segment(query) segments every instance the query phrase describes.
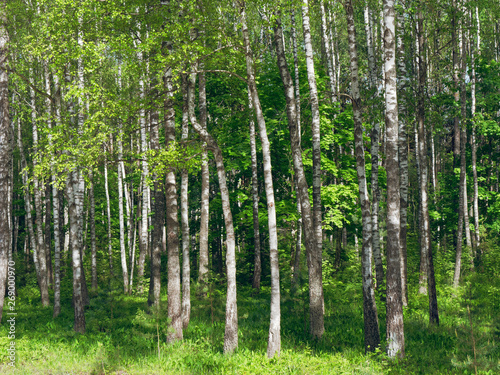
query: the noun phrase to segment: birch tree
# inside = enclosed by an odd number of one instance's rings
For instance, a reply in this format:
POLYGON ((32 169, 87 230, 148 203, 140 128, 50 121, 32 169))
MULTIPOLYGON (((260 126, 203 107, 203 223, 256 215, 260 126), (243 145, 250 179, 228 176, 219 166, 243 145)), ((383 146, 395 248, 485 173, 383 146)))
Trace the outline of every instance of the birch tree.
POLYGON ((8 89, 9 77, 7 72, 9 35, 7 29, 6 1, 1 1, 0 4, 0 321, 3 314, 3 309, 9 262, 9 254, 12 250, 12 229, 11 225, 12 209, 13 179, 12 171, 13 165, 13 137, 9 113, 9 106, 8 89))
POLYGON ((255 80, 255 73, 253 63, 253 53, 251 48, 246 18, 245 4, 241 6, 241 14, 242 30, 245 49, 246 63, 248 86, 253 106, 255 110, 257 121, 259 128, 259 133, 262 147, 264 176, 267 205, 270 255, 271 275, 271 302, 270 323, 267 354, 269 359, 280 354, 281 344, 280 326, 281 322, 280 301, 280 287, 278 253, 278 240, 276 224, 276 207, 274 193, 271 159, 270 143, 268 138, 266 125, 259 97, 255 80))
POLYGON ((215 158, 221 194, 223 212, 226 229, 226 250, 227 284, 226 317, 225 324, 224 347, 224 353, 231 353, 238 347, 238 328, 236 291, 236 269, 235 236, 232 215, 230 207, 229 192, 226 181, 226 173, 221 150, 213 137, 198 123, 194 110, 194 102, 195 82, 196 76, 194 73, 190 75, 188 83, 188 108, 190 121, 194 129, 200 136, 205 143, 207 148, 213 152, 215 158))
MULTIPOLYGON (((183 169, 181 172, 181 220, 182 242, 182 314, 183 328, 187 327, 190 319, 191 309, 190 272, 190 238, 189 217, 188 182, 189 177, 187 169, 183 169)), ((187 90, 187 75, 182 75, 183 95, 182 122, 182 141, 187 142, 189 133, 189 122, 187 90)), ((206 89, 200 87, 200 91, 206 89)))
POLYGON ((313 260, 318 264, 315 265, 318 278, 322 278, 322 243, 323 239, 322 228, 321 189, 321 160, 320 137, 320 117, 317 86, 316 82, 312 43, 311 38, 311 29, 310 25, 308 0, 304 0, 302 7, 302 14, 307 73, 310 93, 310 97, 312 116, 312 138, 313 160, 313 222, 316 239, 316 253, 313 260))
POLYGON ((359 198, 362 215, 362 225, 363 229, 362 236, 362 272, 364 336, 365 351, 373 351, 380 346, 380 334, 378 322, 377 308, 374 295, 372 271, 372 235, 373 235, 371 223, 370 200, 368 194, 366 179, 362 121, 360 93, 359 91, 358 58, 356 39, 356 32, 354 20, 354 12, 352 0, 348 0, 344 4, 347 18, 349 49, 351 80, 351 86, 354 126, 354 135, 356 162, 356 168, 358 180, 359 198))
POLYGON ((297 112, 292 79, 288 69, 283 46, 283 32, 280 19, 280 13, 278 13, 276 23, 274 27, 274 41, 279 71, 284 87, 287 116, 291 141, 291 145, 295 176, 297 183, 299 199, 301 204, 306 246, 309 277, 309 330, 312 337, 317 338, 321 338, 324 332, 323 288, 322 284, 321 263, 318 259, 318 255, 321 254, 317 241, 317 234, 315 230, 314 221, 309 198, 307 182, 305 176, 302 156, 302 152, 300 148, 297 124, 297 112))
POLYGON ((421 230, 420 239, 421 253, 421 261, 426 264, 426 277, 429 296, 429 318, 431 324, 439 324, 439 320, 433 262, 429 212, 428 201, 428 157, 425 130, 425 89, 427 78, 427 69, 424 54, 426 51, 422 10, 420 9, 418 13, 418 31, 419 57, 418 55, 419 69, 418 102, 417 107, 418 143, 418 153, 420 161, 420 184, 419 188, 420 192, 421 230))
MULTIPOLYGON (((166 181, 167 235, 168 267, 168 282, 167 286, 168 298, 168 314, 171 330, 168 335, 167 341, 171 342, 183 339, 182 324, 181 295, 181 274, 179 258, 179 240, 178 236, 179 230, 176 175, 173 169, 168 169, 166 181)), ((174 147, 175 137, 175 111, 173 105, 173 94, 172 71, 170 67, 167 67, 164 77, 164 87, 166 92, 165 103, 165 128, 166 148, 174 147)))
POLYGON ((387 340, 388 344, 387 351, 390 358, 397 357, 404 357, 404 332, 402 302, 400 259, 400 196, 399 189, 400 185, 398 149, 398 109, 396 80, 395 17, 394 0, 384 0, 383 12, 384 16, 384 35, 385 95, 386 115, 385 119, 386 129, 386 158, 387 180, 387 300, 386 308, 387 312, 387 340))

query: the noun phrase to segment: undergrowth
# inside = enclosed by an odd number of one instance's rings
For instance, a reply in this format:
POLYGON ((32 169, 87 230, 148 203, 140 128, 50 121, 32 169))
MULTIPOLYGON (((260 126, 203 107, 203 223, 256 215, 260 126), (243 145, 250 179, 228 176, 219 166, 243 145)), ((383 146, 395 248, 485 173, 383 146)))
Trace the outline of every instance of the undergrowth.
MULTIPOLYGON (((364 354, 361 281, 357 256, 352 252, 339 271, 330 267, 326 256, 324 273, 325 285, 325 336, 319 341, 310 340, 308 332, 307 284, 303 280, 300 288, 291 293, 288 275, 282 277, 281 329, 282 341, 281 357, 269 360, 265 357, 269 322, 270 287, 264 285, 259 294, 247 287, 238 287, 239 347, 233 355, 223 355, 225 284, 215 279, 205 299, 198 299, 193 285, 191 320, 181 343, 166 344, 168 320, 166 316, 167 296, 162 294, 162 308, 153 312, 146 304, 147 295, 122 296, 118 285, 100 289, 92 298, 86 312, 87 333, 83 335, 74 332, 70 290, 63 290, 62 313, 56 320, 52 319, 52 309, 41 307, 38 290, 34 281, 19 289, 17 299, 16 344, 17 366, 14 370, 7 365, 7 350, 0 351, 0 372, 6 374, 313 374, 475 374, 500 374, 500 299, 499 250, 495 248, 485 251, 482 265, 477 266, 477 272, 465 276, 461 288, 453 289, 445 272, 437 276, 440 326, 428 326, 428 297, 417 294, 418 284, 410 283, 409 305, 404 312, 406 358, 398 361, 388 360, 383 347, 373 354, 364 354)), ((385 306, 382 293, 376 292, 382 343, 385 339, 385 306)), ((8 347, 7 328, 5 315, 0 330, 1 347, 8 347)), ((438 253, 435 261, 440 269, 446 269, 447 255, 438 253)))

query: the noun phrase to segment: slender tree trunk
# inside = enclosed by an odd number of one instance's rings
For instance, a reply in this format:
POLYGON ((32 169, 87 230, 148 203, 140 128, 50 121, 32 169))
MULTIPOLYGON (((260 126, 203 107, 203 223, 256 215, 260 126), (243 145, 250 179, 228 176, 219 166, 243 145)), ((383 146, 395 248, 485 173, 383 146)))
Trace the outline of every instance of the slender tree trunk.
MULTIPOLYGON (((473 182, 474 187, 473 198, 474 220, 476 250, 480 244, 479 221, 478 196, 478 186, 477 163, 477 154, 476 131, 475 113, 476 111, 476 81, 475 58, 475 50, 474 41, 472 41, 470 46, 471 54, 472 73, 471 76, 471 111, 473 123, 471 136, 472 152, 472 160, 473 182)), ((478 7, 475 7, 477 27, 477 45, 478 55, 480 52, 480 28, 478 7)))
MULTIPOLYGON (((201 286, 202 295, 206 296, 206 283, 208 282, 209 270, 208 268, 209 264, 209 218, 210 182, 208 159, 208 154, 206 149, 206 145, 203 144, 201 174, 201 206, 200 223, 199 246, 199 272, 198 281, 200 282, 201 286)), ((199 115, 200 125, 205 130, 207 126, 206 90, 205 92, 205 77, 204 73, 200 73, 199 78, 199 115)))
POLYGON ((374 49, 373 32, 372 25, 373 25, 372 18, 372 13, 367 3, 364 10, 364 21, 367 44, 368 59, 369 75, 370 84, 371 88, 376 90, 376 86, 377 82, 376 81, 377 77, 376 70, 375 58, 374 49))
MULTIPOLYGON (((190 320, 191 308, 191 288, 190 281, 191 277, 190 270, 190 239, 189 216, 189 204, 188 185, 189 175, 187 169, 183 169, 181 172, 181 218, 182 244, 182 320, 183 328, 187 328, 190 320)), ((182 141, 187 143, 189 131, 189 120, 187 90, 187 75, 183 75, 182 79, 183 89, 182 127, 182 141)), ((205 84, 205 80, 200 80, 200 86, 205 84)), ((200 87, 200 91, 205 91, 205 87, 200 87)))
POLYGON ((287 115, 290 131, 292 154, 293 161, 298 190, 297 191, 301 205, 307 255, 307 260, 309 272, 309 314, 310 334, 315 338, 321 338, 324 332, 324 317, 323 294, 321 267, 321 262, 317 259, 321 252, 316 240, 317 236, 315 229, 309 197, 307 182, 305 176, 298 134, 296 103, 294 95, 294 89, 292 81, 287 65, 282 43, 282 34, 283 32, 279 18, 280 14, 277 14, 278 18, 274 30, 274 39, 279 71, 284 86, 287 108, 287 115))
MULTIPOLYGON (((372 114, 370 122, 372 122, 371 145, 371 175, 372 197, 372 208, 371 213, 372 217, 371 221, 372 225, 372 242, 373 256, 375 264, 376 283, 377 289, 384 284, 384 272, 380 247, 379 220, 379 202, 380 192, 378 182, 379 154, 379 143, 380 125, 372 114)), ((372 16, 371 12, 367 3, 364 10, 365 30, 367 42, 369 75, 370 90, 375 98, 377 90, 376 86, 377 80, 374 51, 373 43, 372 16)), ((375 106, 372 104, 370 112, 375 112, 375 106)))
POLYGON ((467 62, 467 37, 465 29, 467 27, 466 22, 466 18, 465 14, 462 20, 461 34, 461 66, 460 95, 462 126, 462 143, 460 153, 461 151, 461 164, 460 168, 464 170, 463 191, 463 200, 464 210, 463 208, 466 240, 466 244, 469 251, 472 248, 468 209, 467 188, 466 161, 467 125, 466 127, 467 109, 467 95, 466 86, 467 62))
MULTIPOLYGON (((119 119, 119 133, 117 137, 118 149, 118 168, 117 172, 118 182, 118 195, 119 217, 120 243, 120 253, 124 293, 124 294, 128 294, 129 290, 129 279, 126 255, 125 238, 125 229, 123 205, 124 185, 125 174, 123 162, 123 126, 121 121, 119 119)), ((118 67, 118 85, 121 92, 122 81, 121 72, 121 64, 118 67)), ((130 209, 127 209, 127 216, 130 216, 130 209)))
MULTIPOLYGON (((312 138, 313 160, 313 224, 316 237, 316 253, 311 260, 315 262, 315 277, 319 278, 322 285, 322 242, 323 238, 322 229, 321 188, 321 160, 320 137, 320 117, 318 96, 315 73, 309 16, 309 11, 308 0, 304 0, 302 8, 304 40, 306 55, 306 61, 308 81, 310 90, 310 98, 312 114, 312 138)), ((310 331, 314 337, 321 337, 325 326, 313 324, 314 330, 310 331)), ((317 292, 321 294, 321 304, 324 305, 323 296, 323 289, 321 284, 317 292)))
MULTIPOLYGON (((8 83, 8 74, 5 68, 0 69, 0 322, 3 314, 3 308, 7 278, 10 274, 9 269, 9 255, 12 249, 12 227, 11 227, 13 187, 13 136, 9 114, 8 83)), ((9 35, 6 26, 7 21, 6 8, 6 0, 0 1, 0 60, 5 66, 8 62, 8 51, 9 35)))
POLYGON ((22 139, 21 130, 21 126, 20 117, 18 117, 18 135, 17 140, 21 158, 22 181, 23 185, 24 198, 26 214, 25 220, 27 224, 30 243, 31 247, 33 251, 33 260, 38 283, 40 284, 40 271, 39 267, 37 247, 37 243, 34 231, 33 221, 32 214, 33 209, 32 206, 32 200, 30 192, 27 166, 22 139))
POLYGON ((387 302, 386 306, 387 314, 387 339, 388 345, 387 349, 389 358, 404 357, 404 332, 402 302, 400 259, 400 195, 399 191, 400 185, 398 149, 398 116, 396 79, 395 18, 394 0, 384 0, 383 12, 384 16, 384 47, 386 115, 386 159, 387 181, 387 302))
MULTIPOLYGON (((257 157, 255 133, 254 110, 252 99, 252 90, 248 86, 248 92, 250 119, 250 141, 251 153, 252 175, 252 196, 253 218, 254 240, 254 271, 253 275, 252 288, 260 291, 261 273, 261 255, 260 242, 259 219, 259 201, 258 186, 257 163, 257 157)), ((249 46, 246 47, 248 50, 249 46)))
POLYGON ((50 183, 45 184, 45 200, 44 209, 45 213, 44 218, 44 240, 46 251, 47 272, 48 284, 49 288, 53 289, 54 282, 54 278, 52 262, 51 243, 52 243, 51 232, 51 192, 50 183))
MULTIPOLYGON (((268 358, 280 355, 281 343, 280 327, 281 323, 280 300, 280 285, 279 272, 278 249, 278 240, 276 224, 276 207, 274 195, 270 145, 268 138, 266 125, 256 85, 253 57, 246 20, 246 15, 245 8, 243 6, 241 12, 242 30, 245 49, 248 86, 256 117, 259 128, 259 133, 262 147, 263 159, 264 180, 267 202, 271 273, 271 300, 270 323, 267 352, 268 358)), ((251 121, 251 134, 253 129, 253 121, 251 121)), ((252 147, 255 149, 255 139, 252 147)), ((254 187, 254 195, 256 192, 254 187)))
POLYGON ((53 199, 52 203, 53 205, 54 229, 54 244, 55 248, 54 253, 54 306, 53 317, 56 318, 60 313, 61 308, 60 303, 60 286, 61 281, 60 268, 61 251, 60 226, 60 206, 59 193, 57 189, 55 184, 56 178, 54 173, 52 177, 53 181, 52 191, 53 199))
POLYGON ((224 353, 231 353, 238 347, 238 330, 236 288, 236 266, 235 243, 235 238, 232 215, 230 208, 229 192, 226 181, 226 174, 221 150, 217 143, 207 131, 197 121, 194 110, 194 100, 196 75, 191 73, 188 83, 188 104, 190 121, 193 127, 213 153, 216 161, 224 218, 226 229, 226 251, 227 285, 226 318, 224 341, 224 353))
POLYGON ((378 170, 379 166, 379 137, 380 127, 378 120, 374 120, 371 135, 371 172, 372 194, 372 229, 373 255, 375 264, 376 282, 376 287, 378 288, 382 286, 384 282, 384 272, 380 245, 379 218, 379 212, 380 208, 379 203, 380 191, 378 182, 379 176, 378 170))
POLYGON ((404 21, 403 12, 398 14, 399 29, 398 36, 398 68, 400 77, 398 81, 399 85, 398 90, 401 94, 398 102, 399 112, 399 147, 400 179, 400 248, 402 296, 404 306, 408 305, 407 268, 407 228, 408 184, 409 180, 408 173, 408 158, 407 135, 406 112, 406 95, 408 78, 407 77, 403 39, 404 21))
MULTIPOLYGON (((34 192, 36 235, 37 251, 40 274, 39 285, 40 287, 42 306, 49 306, 50 302, 48 292, 48 279, 45 243, 43 233, 43 222, 42 191, 43 185, 39 180, 37 175, 34 171, 33 176, 34 192)), ((33 145, 35 154, 33 160, 33 169, 35 170, 38 160, 36 153, 38 150, 38 128, 36 116, 35 95, 34 89, 30 86, 31 108, 32 106, 31 114, 33 134, 33 145)), ((33 74, 30 68, 30 80, 33 85, 33 74)))
POLYGON ((334 70, 332 64, 332 53, 330 40, 330 36, 328 30, 327 20, 325 9, 324 0, 320 0, 321 20, 321 28, 322 38, 325 48, 327 64, 327 70, 330 84, 331 100, 333 104, 336 100, 336 83, 334 70))
MULTIPOLYGON (((170 331, 167 337, 168 343, 183 339, 182 324, 181 295, 181 274, 179 258, 179 240, 178 236, 179 230, 176 176, 174 170, 168 170, 166 180, 167 238, 168 260, 168 283, 167 287, 168 297, 168 317, 170 321, 170 331)), ((164 87, 166 91, 165 106, 165 136, 167 149, 174 146, 175 138, 175 114, 173 98, 172 69, 168 67, 164 77, 164 87)))
MULTIPOLYGON (((295 21, 295 12, 292 6, 291 13, 291 29, 293 50, 294 62, 295 84, 296 117, 298 140, 299 148, 301 143, 301 121, 300 98, 300 92, 299 69, 298 56, 297 39, 295 21)), ((300 196, 298 192, 297 179, 294 180, 296 190, 297 200, 297 209, 298 215, 297 224, 297 236, 295 248, 295 252, 292 284, 295 288, 298 286, 300 271, 300 261, 302 242, 302 211, 300 201, 300 196)))
POLYGON ((428 290, 429 296, 429 315, 431 324, 439 324, 439 320, 436 291, 432 253, 429 209, 428 204, 428 165, 427 148, 425 132, 425 89, 427 78, 427 69, 424 54, 426 50, 424 35, 422 10, 418 11, 418 32, 419 54, 418 58, 419 64, 419 77, 418 96, 417 113, 418 135, 419 133, 418 153, 420 160, 420 207, 422 223, 421 224, 421 263, 425 261, 426 265, 428 290))
MULTIPOLYGON (((131 245, 128 251, 131 251, 129 260, 130 264, 130 274, 129 279, 130 277, 129 288, 129 294, 132 294, 133 289, 133 285, 134 269, 136 261, 135 262, 135 257, 137 237, 138 228, 139 222, 137 218, 139 217, 139 213, 141 208, 141 201, 139 201, 137 205, 137 209, 136 220, 131 220, 131 222, 133 227, 131 239, 131 245)), ((131 199, 131 211, 133 207, 133 199, 131 199)), ((131 195, 133 198, 133 190, 131 187, 131 195)))
MULTIPOLYGON (((61 250, 60 209, 61 204, 59 191, 56 186, 56 177, 53 164, 51 167, 52 188, 52 202, 54 230, 54 303, 53 318, 56 318, 60 313, 61 308, 60 303, 60 284, 61 280, 60 269, 61 250)), ((54 74, 55 98, 54 115, 55 113, 55 121, 57 125, 61 125, 61 100, 59 78, 58 76, 54 74)), ((44 65, 45 85, 45 89, 48 94, 50 91, 50 77, 47 61, 44 65)), ((51 110, 47 110, 49 117, 48 126, 50 130, 52 127, 51 110)), ((46 102, 46 106, 51 109, 52 105, 51 100, 47 97, 46 102)), ((49 144, 53 143, 51 138, 49 135, 49 144)))
POLYGON ((93 174, 94 173, 90 172, 89 200, 90 210, 90 221, 91 243, 91 288, 93 292, 97 291, 98 284, 97 279, 97 256, 96 241, 95 218, 95 206, 94 183, 93 174))
MULTIPOLYGON (((456 258, 453 287, 458 287, 460 276, 463 241, 464 221, 468 224, 468 218, 466 196, 466 149, 465 151, 467 137, 465 124, 460 123, 457 116, 455 122, 459 122, 459 127, 460 141, 459 145, 460 167, 459 196, 459 216, 457 232, 457 241, 456 258)), ((466 115, 466 107, 465 76, 465 72, 462 71, 462 82, 460 82, 460 92, 461 110, 462 122, 465 121, 466 115)), ((459 43, 461 52, 462 64, 462 70, 465 68, 465 53, 462 42, 463 37, 460 37, 459 43)), ((458 86, 458 62, 457 60, 455 69, 456 71, 457 79, 456 83, 458 86)), ((470 244, 470 236, 467 243, 468 247, 470 244)), ((458 90, 455 97, 457 102, 458 90)), ((459 35, 463 35, 461 31, 459 35)), ((467 227, 466 229, 466 237, 467 235, 467 227)))
MULTIPOLYGON (((160 269, 161 265, 161 254, 163 238, 163 233, 165 210, 164 211, 165 201, 165 195, 162 182, 156 175, 153 176, 154 186, 153 194, 154 200, 152 201, 153 213, 153 226, 151 246, 150 271, 150 278, 148 298, 148 305, 154 305, 158 307, 160 305, 161 279, 160 269)), ((150 131, 151 149, 157 152, 160 150, 159 129, 159 113, 157 109, 153 108, 150 114, 150 122, 151 126, 150 131)))
POLYGON ((74 322, 74 331, 85 334, 84 296, 83 293, 81 255, 82 239, 82 222, 81 218, 83 214, 83 193, 84 181, 80 171, 75 171, 70 173, 69 180, 67 185, 69 201, 70 233, 72 252, 73 286, 74 322))
MULTIPOLYGON (((149 250, 148 247, 149 242, 148 225, 149 190, 147 183, 147 179, 149 175, 149 168, 146 156, 146 152, 148 151, 147 143, 146 115, 144 107, 142 105, 139 114, 140 136, 140 147, 142 155, 142 204, 141 223, 139 233, 140 249, 138 269, 138 292, 142 294, 144 281, 143 283, 145 260, 149 250)), ((142 76, 139 81, 140 91, 140 95, 142 102, 144 102, 145 96, 145 88, 144 79, 142 76)), ((142 53, 139 53, 139 61, 142 62, 142 53)))
MULTIPOLYGON (((362 228, 363 226, 362 243, 363 310, 364 322, 364 334, 365 352, 373 351, 380 346, 380 334, 378 322, 377 308, 375 300, 371 263, 372 265, 372 234, 370 206, 366 180, 361 107, 359 88, 358 63, 356 40, 356 33, 354 21, 354 12, 352 2, 353 1, 349 0, 344 3, 347 17, 351 80, 351 86, 354 126, 356 165, 358 181, 360 202, 362 213, 362 228)), ((355 240, 357 248, 357 235, 355 240)))
POLYGON ((110 204, 109 185, 108 176, 107 157, 105 157, 104 164, 105 191, 106 199, 107 226, 108 248, 108 253, 110 272, 112 278, 114 273, 113 268, 112 245, 111 221, 111 209, 110 204))
MULTIPOLYGON (((457 105, 460 99, 459 84, 459 58, 458 45, 457 30, 458 18, 457 16, 458 10, 456 2, 458 0, 452 0, 452 27, 453 61, 453 79, 455 86, 454 99, 457 105)), ((457 166, 459 160, 460 154, 460 144, 461 140, 460 129, 460 122, 459 117, 457 112, 454 118, 453 143, 454 167, 457 166)))

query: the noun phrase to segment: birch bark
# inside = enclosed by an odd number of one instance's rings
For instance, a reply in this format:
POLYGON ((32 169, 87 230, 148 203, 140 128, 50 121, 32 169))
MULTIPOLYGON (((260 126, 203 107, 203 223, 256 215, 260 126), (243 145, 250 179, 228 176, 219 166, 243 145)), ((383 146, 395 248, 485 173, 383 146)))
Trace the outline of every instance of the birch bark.
POLYGON ((400 183, 398 149, 398 108, 396 80, 395 17, 394 0, 384 0, 383 12, 384 23, 383 38, 384 36, 385 95, 386 113, 385 117, 386 131, 386 158, 387 180, 387 302, 386 306, 387 316, 387 339, 388 345, 387 350, 389 358, 404 357, 404 332, 402 302, 400 259, 400 195, 399 191, 400 183))
POLYGON ((260 245, 259 210, 258 178, 257 171, 257 157, 255 133, 254 110, 254 106, 252 100, 252 92, 249 86, 248 88, 248 92, 250 119, 250 141, 251 153, 252 175, 252 206, 253 218, 254 240, 254 271, 253 275, 252 288, 260 291, 261 273, 261 252, 260 245))
MULTIPOLYGON (((292 6, 291 13, 291 28, 294 63, 295 94, 296 108, 296 116, 298 140, 299 148, 301 143, 301 119, 300 96, 299 64, 298 59, 297 37, 295 21, 295 12, 292 6)), ((300 273, 300 262, 302 242, 302 211, 300 201, 300 195, 298 194, 297 179, 294 180, 297 198, 297 203, 296 201, 298 215, 297 224, 297 236, 296 240, 294 262, 292 283, 295 288, 298 285, 300 273)))
POLYGON ((226 174, 221 151, 217 143, 207 131, 197 120, 194 110, 194 99, 196 74, 191 74, 188 81, 188 102, 189 116, 192 126, 213 153, 215 158, 221 193, 222 205, 226 230, 226 251, 227 285, 226 318, 224 341, 224 353, 231 353, 238 347, 238 334, 237 303, 236 296, 237 292, 236 283, 236 266, 235 243, 235 238, 232 215, 230 208, 229 192, 226 181, 226 174))
MULTIPOLYGON (((271 277, 271 292, 270 323, 267 352, 268 358, 279 356, 281 347, 280 324, 281 324, 280 299, 279 260, 278 259, 278 241, 276 223, 276 207, 275 203, 270 148, 270 143, 268 139, 266 125, 259 98, 255 78, 255 73, 253 63, 253 53, 251 48, 246 18, 246 12, 244 6, 241 7, 241 14, 242 30, 245 48, 247 75, 249 93, 254 108, 259 129, 259 133, 262 147, 263 159, 264 180, 267 202, 270 255, 271 277)), ((252 146, 255 150, 255 139, 252 146)))
POLYGON ((97 291, 98 284, 97 283, 97 257, 96 242, 95 219, 95 207, 94 184, 93 174, 91 171, 90 176, 89 196, 90 214, 90 221, 91 243, 91 283, 93 292, 97 291))
MULTIPOLYGON (((40 287, 42 306, 49 306, 50 302, 48 292, 48 280, 46 254, 45 243, 43 233, 43 218, 42 195, 43 184, 39 180, 37 174, 33 173, 35 216, 36 233, 37 251, 40 275, 39 284, 40 287)), ((35 169, 38 162, 38 157, 36 154, 38 151, 38 128, 36 114, 36 108, 35 93, 34 89, 30 85, 31 113, 34 155, 33 160, 33 168, 35 169)), ((32 69, 30 69, 30 81, 33 86, 34 82, 32 69)))
POLYGON ((479 221, 478 196, 478 186, 477 163, 477 154, 476 131, 475 113, 476 111, 476 80, 475 57, 475 49, 477 45, 478 55, 480 52, 480 24, 478 6, 475 10, 477 33, 477 42, 476 46, 472 39, 470 48, 471 52, 471 62, 472 66, 471 79, 471 113, 473 122, 471 135, 472 153, 472 161, 473 181, 474 187, 473 198, 474 220, 476 250, 480 244, 479 221))
POLYGON ((426 50, 423 27, 423 19, 422 10, 418 11, 418 32, 419 54, 418 58, 419 64, 419 81, 418 92, 417 119, 419 140, 418 147, 418 153, 420 160, 420 184, 419 188, 420 192, 421 230, 421 262, 425 262, 427 275, 426 274, 427 285, 429 296, 429 318, 431 324, 439 324, 439 320, 433 262, 431 242, 430 220, 428 202, 428 157, 425 130, 425 89, 427 78, 427 69, 424 54, 426 50))
MULTIPOLYGON (((167 337, 168 343, 183 339, 182 322, 181 297, 181 274, 179 258, 179 240, 178 236, 179 230, 176 176, 174 170, 168 170, 166 180, 166 210, 168 265, 168 282, 167 286, 168 300, 168 315, 170 322, 170 331, 167 337)), ((167 68, 163 78, 166 93, 165 102, 165 136, 167 149, 174 146, 175 138, 175 114, 173 98, 173 93, 172 72, 171 68, 167 68)))
POLYGON ((104 167, 105 189, 106 202, 107 224, 108 250, 108 255, 109 265, 111 277, 113 277, 113 268, 112 245, 111 221, 111 219, 110 195, 109 194, 108 171, 107 162, 107 158, 105 155, 104 163, 104 167))
MULTIPOLYGON (((181 220, 182 242, 182 320, 183 328, 185 328, 189 325, 191 311, 190 260, 190 239, 189 216, 189 207, 188 184, 189 177, 187 169, 183 169, 181 172, 181 220)), ((187 142, 189 133, 189 119, 187 93, 187 75, 183 75, 182 79, 183 89, 182 127, 182 133, 181 138, 183 142, 187 142)), ((205 91, 205 87, 201 88, 199 89, 205 91)), ((202 83, 202 79, 200 81, 200 86, 202 83)), ((203 84, 205 84, 204 79, 203 84)))
POLYGON ((398 15, 398 69, 400 77, 398 81, 398 91, 400 94, 400 98, 398 102, 399 114, 399 145, 400 183, 400 258, 402 293, 402 299, 404 307, 408 305, 407 270, 407 218, 408 196, 408 159, 406 109, 406 95, 408 79, 406 68, 403 38, 404 24, 404 17, 402 11, 398 15))
MULTIPOLYGON (((13 136, 9 114, 8 83, 8 74, 5 68, 0 69, 0 322, 2 317, 5 292, 8 270, 9 253, 12 251, 12 209, 13 177, 12 173, 13 163, 13 136)), ((4 68, 8 62, 8 50, 9 36, 6 25, 7 24, 6 1, 2 0, 0 3, 0 61, 4 68)))
POLYGON ((320 0, 321 20, 321 29, 323 42, 325 47, 327 63, 327 70, 330 84, 331 100, 333 104, 336 100, 336 83, 334 70, 332 64, 332 53, 330 40, 330 36, 328 30, 327 19, 325 9, 324 0, 320 0))
MULTIPOLYGON (((208 280, 209 272, 208 266, 209 264, 209 247, 208 243, 209 237, 209 203, 210 197, 209 193, 210 185, 208 159, 208 153, 204 144, 202 154, 201 183, 201 203, 199 248, 200 246, 199 265, 199 275, 198 279, 202 286, 202 295, 206 295, 204 289, 208 280)), ((206 95, 205 86, 205 77, 204 73, 200 73, 199 78, 199 116, 200 126, 206 130, 207 122, 206 95)))
MULTIPOLYGON (((143 280, 146 254, 148 254, 148 242, 149 237, 148 230, 148 218, 149 196, 149 188, 146 181, 149 174, 149 168, 146 156, 148 149, 146 122, 146 115, 144 107, 142 105, 139 114, 140 138, 140 148, 142 155, 142 160, 141 164, 142 172, 142 208, 139 235, 140 250, 138 268, 138 289, 141 294, 143 290, 143 280)), ((139 81, 140 97, 142 102, 144 103, 145 97, 145 88, 144 79, 142 75, 139 81)), ((138 52, 138 57, 139 63, 142 63, 143 57, 142 52, 138 52)))
MULTIPOLYGON (((378 322, 377 308, 374 295, 372 271, 372 229, 371 222, 370 203, 366 180, 361 105, 359 86, 358 63, 356 40, 356 33, 354 19, 354 13, 352 0, 344 2, 347 18, 351 81, 352 102, 353 108, 356 166, 358 180, 360 204, 362 213, 362 273, 364 332, 364 336, 365 352, 373 351, 380 346, 380 334, 378 322)), ((355 238, 357 248, 357 235, 355 238)))
POLYGON ((295 177, 297 181, 298 193, 302 211, 302 216, 304 228, 308 267, 309 271, 309 324, 310 334, 315 338, 321 338, 324 332, 324 319, 323 290, 320 263, 317 258, 321 252, 316 240, 318 235, 315 231, 314 221, 310 204, 307 182, 305 176, 302 158, 302 152, 300 148, 297 123, 297 111, 292 80, 288 69, 283 47, 282 42, 282 34, 283 32, 280 20, 280 14, 277 13, 276 25, 274 27, 274 40, 276 51, 278 66, 284 87, 288 122, 290 131, 292 155, 294 165, 295 177))
MULTIPOLYGON (((163 243, 163 232, 165 212, 164 208, 165 204, 165 195, 162 181, 155 175, 153 176, 154 186, 153 195, 154 199, 153 206, 154 210, 152 219, 153 223, 150 266, 150 280, 148 300, 149 305, 159 306, 160 302, 161 282, 161 276, 160 272, 161 262, 161 254, 163 243)), ((153 107, 150 114, 151 130, 150 129, 151 149, 156 151, 160 151, 159 128, 159 113, 157 109, 153 107)))
MULTIPOLYGON (((117 173, 118 181, 118 195, 120 239, 120 253, 122 273, 124 288, 124 293, 128 295, 129 289, 129 279, 126 255, 125 238, 125 233, 124 212, 123 208, 124 200, 124 185, 127 186, 123 182, 125 178, 123 156, 123 126, 121 120, 119 120, 119 133, 117 138, 118 152, 118 169, 117 173)), ((121 65, 118 65, 118 85, 120 92, 122 88, 121 65)), ((127 216, 130 216, 130 210, 127 204, 127 216)), ((126 197, 129 194, 125 193, 126 197)))
MULTIPOLYGON (((304 0, 302 8, 302 14, 307 73, 310 92, 310 97, 312 116, 312 137, 313 159, 313 224, 316 237, 316 249, 312 261, 316 262, 315 267, 316 275, 314 276, 322 279, 322 220, 321 197, 321 160, 320 137, 320 117, 318 95, 315 73, 309 15, 309 9, 308 0, 304 0)), ((314 336, 322 336, 322 330, 320 327, 318 332, 312 332, 314 336)), ((321 299, 323 302, 323 292, 321 286, 321 299)))

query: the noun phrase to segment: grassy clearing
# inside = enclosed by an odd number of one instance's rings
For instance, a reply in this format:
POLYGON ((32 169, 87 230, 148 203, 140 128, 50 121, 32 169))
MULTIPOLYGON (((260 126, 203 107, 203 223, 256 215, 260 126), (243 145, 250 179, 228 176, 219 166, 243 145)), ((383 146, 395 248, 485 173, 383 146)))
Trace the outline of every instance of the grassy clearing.
MULTIPOLYGON (((157 312, 148 311, 144 296, 123 296, 114 291, 104 290, 93 296, 91 304, 86 312, 87 335, 75 334, 72 329, 71 295, 68 290, 64 294, 62 315, 52 320, 52 309, 40 307, 38 290, 32 286, 21 287, 17 300, 18 313, 16 326, 17 368, 13 369, 7 366, 7 351, 0 352, 0 372, 6 374, 291 374, 474 374, 476 367, 479 374, 500 374, 500 280, 496 267, 468 278, 464 286, 457 290, 448 287, 444 275, 438 291, 441 323, 439 327, 428 327, 427 296, 417 296, 415 284, 410 289, 410 305, 405 311, 406 359, 402 361, 389 361, 383 353, 365 355, 363 351, 363 332, 361 288, 356 262, 351 261, 341 273, 325 272, 325 337, 319 342, 310 341, 307 334, 307 288, 303 288, 292 296, 287 289, 287 281, 283 278, 282 315, 282 353, 279 359, 268 360, 265 355, 269 320, 269 288, 264 287, 259 295, 241 286, 238 291, 239 327, 239 349, 231 356, 223 356, 224 314, 224 283, 215 283, 207 299, 201 301, 193 297, 192 321, 184 333, 184 342, 173 345, 166 345, 166 295, 163 300, 164 310, 157 312), (472 345, 472 332, 476 341, 472 345)), ((385 306, 379 297, 378 303, 381 332, 384 341, 385 306)), ((0 328, 0 347, 7 347, 7 329, 4 323, 0 328)))

